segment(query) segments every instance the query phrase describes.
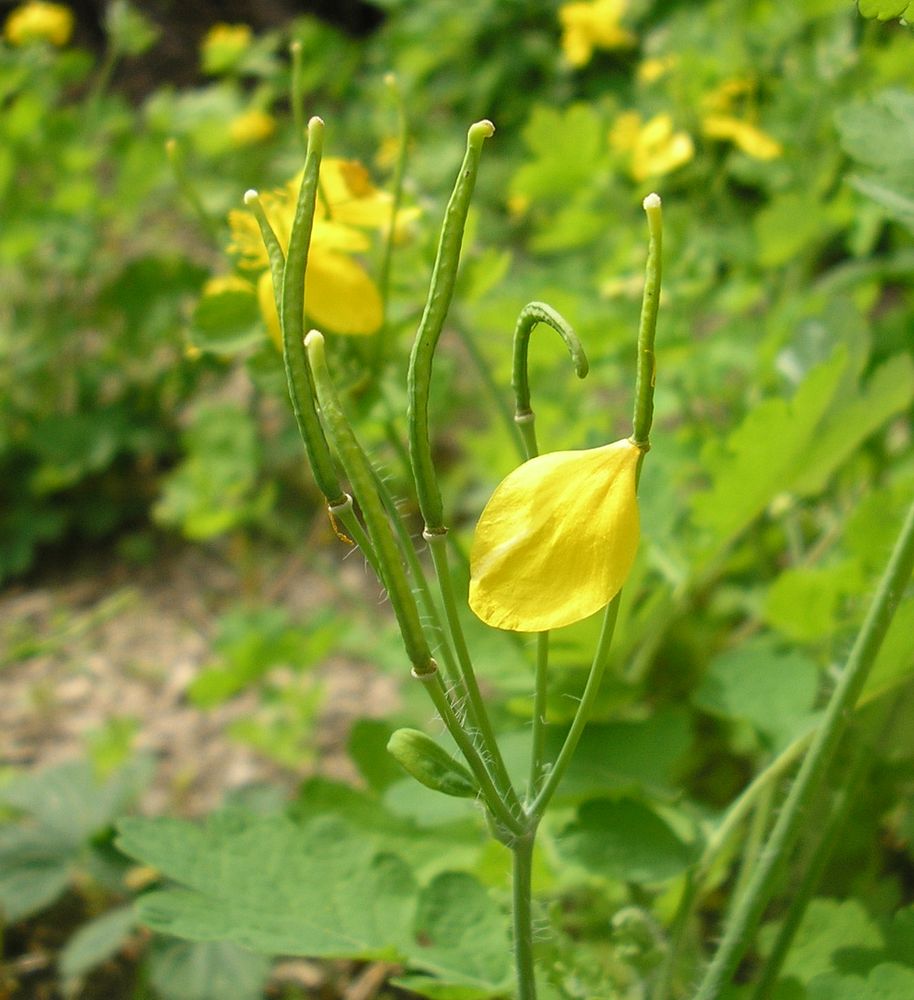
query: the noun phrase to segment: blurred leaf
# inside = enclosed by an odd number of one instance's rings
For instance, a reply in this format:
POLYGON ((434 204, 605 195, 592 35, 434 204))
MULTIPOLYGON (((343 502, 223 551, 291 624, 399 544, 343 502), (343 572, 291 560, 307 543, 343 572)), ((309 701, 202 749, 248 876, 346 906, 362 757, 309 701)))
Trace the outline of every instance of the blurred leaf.
MULTIPOLYGON (((785 978, 793 977, 806 986, 819 975, 832 972, 865 974, 878 960, 883 942, 878 926, 859 901, 852 899, 841 901, 824 898, 815 898, 810 903, 784 963, 781 975, 785 978)), ((761 939, 763 953, 776 932, 776 925, 772 924, 763 929, 761 939)))
POLYGON ((160 32, 153 22, 126 0, 111 0, 105 11, 105 23, 109 37, 109 43, 116 53, 133 56, 139 55, 148 50, 158 39, 160 32))
POLYGON ((861 700, 868 700, 908 680, 914 672, 914 645, 911 641, 911 637, 914 633, 914 597, 908 597, 900 603, 876 659, 861 696, 861 700))
POLYGON ((363 718, 356 720, 351 730, 348 745, 349 755, 359 770, 362 777, 373 791, 382 792, 393 784, 401 781, 403 777, 401 768, 386 750, 387 742, 396 727, 387 721, 363 718))
POLYGON ((712 481, 710 487, 693 498, 694 517, 699 525, 712 531, 720 546, 733 540, 760 514, 777 494, 791 488, 792 481, 813 441, 819 423, 832 400, 847 362, 847 354, 839 348, 830 360, 813 369, 800 385, 792 400, 768 399, 758 404, 728 436, 724 445, 713 442, 702 451, 702 462, 712 481))
POLYGON ((814 662, 799 651, 784 650, 771 638, 759 637, 717 656, 711 661, 706 675, 693 698, 694 704, 702 710, 724 718, 747 722, 773 746, 778 747, 790 741, 809 725, 819 685, 819 673, 814 662))
POLYGON ((264 332, 258 302, 254 289, 234 288, 203 295, 197 303, 191 322, 191 334, 194 344, 204 350, 230 354, 264 341, 264 332))
POLYGON ((564 198, 579 185, 587 186, 591 183, 599 162, 605 155, 607 147, 605 126, 592 107, 578 102, 564 111, 541 104, 534 105, 529 121, 523 132, 523 138, 532 156, 517 172, 511 182, 511 193, 532 198, 564 198))
POLYGON ((150 982, 162 1000, 262 1000, 272 964, 269 958, 246 950, 228 942, 194 943, 158 937, 153 943, 148 957, 150 982))
POLYGON ((586 802, 579 808, 576 820, 563 829, 555 844, 556 851, 562 861, 578 865, 597 875, 610 879, 639 883, 652 883, 664 881, 678 875, 691 865, 695 859, 692 851, 654 811, 634 799, 599 799, 586 802))
POLYGON ((842 602, 847 596, 857 594, 865 579, 855 560, 845 560, 830 566, 789 568, 780 574, 769 589, 764 608, 764 616, 767 622, 786 637, 801 642, 823 639, 833 635, 841 619, 842 602))
POLYGON ((49 906, 67 889, 72 875, 73 846, 71 841, 53 832, 22 827, 10 826, 0 829, 0 914, 5 922, 14 923, 49 906))
POLYGON ((137 926, 137 919, 132 904, 109 911, 81 926, 68 940, 58 959, 60 974, 65 981, 81 977, 98 965, 115 955, 129 938, 137 926))
POLYGON ((857 0, 859 10, 862 16, 869 18, 875 18, 879 20, 887 20, 904 16, 911 5, 911 0, 857 0))
POLYGON ((806 996, 808 1000, 909 1000, 914 994, 914 969, 890 963, 884 963, 873 968, 866 977, 828 973, 818 976, 809 983, 806 996))

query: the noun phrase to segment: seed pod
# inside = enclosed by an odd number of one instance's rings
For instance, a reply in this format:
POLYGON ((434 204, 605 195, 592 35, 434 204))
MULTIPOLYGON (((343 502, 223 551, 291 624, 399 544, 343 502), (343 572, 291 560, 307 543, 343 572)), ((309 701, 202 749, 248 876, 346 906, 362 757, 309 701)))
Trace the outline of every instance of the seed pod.
POLYGON ((386 748, 402 767, 420 783, 433 790, 452 796, 469 798, 477 795, 478 787, 469 771, 461 764, 453 759, 448 752, 425 733, 412 729, 399 729, 393 733, 386 748))

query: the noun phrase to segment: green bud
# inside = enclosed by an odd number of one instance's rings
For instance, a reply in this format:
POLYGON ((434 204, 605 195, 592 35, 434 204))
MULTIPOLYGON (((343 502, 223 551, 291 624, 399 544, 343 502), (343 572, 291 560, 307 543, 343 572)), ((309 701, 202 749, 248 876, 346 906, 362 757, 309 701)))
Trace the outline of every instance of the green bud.
POLYGON ((476 797, 479 788, 469 771, 461 764, 453 759, 448 752, 425 733, 412 729, 399 729, 393 733, 387 745, 387 749, 400 765, 421 784, 441 793, 457 797, 476 797))

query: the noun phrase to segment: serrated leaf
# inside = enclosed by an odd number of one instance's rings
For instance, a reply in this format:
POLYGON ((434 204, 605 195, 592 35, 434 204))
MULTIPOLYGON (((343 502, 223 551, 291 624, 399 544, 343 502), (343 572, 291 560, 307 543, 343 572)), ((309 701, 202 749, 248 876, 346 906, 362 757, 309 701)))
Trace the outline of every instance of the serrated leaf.
POLYGON ((591 182, 595 169, 606 148, 605 127, 597 114, 589 104, 577 103, 562 111, 547 105, 535 105, 522 137, 533 155, 518 171, 511 182, 512 193, 534 198, 567 197, 567 192, 591 182))
POLYGON ((228 942, 195 943, 171 939, 156 939, 149 953, 149 979, 161 1000, 262 1000, 270 972, 271 960, 228 942))
POLYGON ((186 888, 153 892, 139 900, 138 911, 143 922, 160 932, 199 941, 227 940, 262 953, 399 961, 409 943, 408 931, 415 911, 416 886, 411 872, 399 858, 377 854, 371 844, 334 818, 320 818, 303 827, 281 816, 267 817, 225 813, 212 816, 204 827, 174 820, 123 820, 117 845, 126 853, 154 867, 186 888))
POLYGON ((710 487, 693 498, 694 517, 697 524, 711 531, 717 541, 715 550, 726 545, 740 534, 766 507, 777 494, 790 488, 803 454, 807 451, 822 417, 834 397, 847 363, 846 353, 839 349, 831 359, 812 370, 804 380, 791 400, 767 399, 750 411, 739 426, 728 436, 723 447, 713 444, 704 451, 702 461, 712 480, 710 487))
POLYGON ((556 851, 562 860, 578 865, 605 878, 640 883, 655 883, 674 877, 690 866, 694 859, 693 852, 653 810, 633 799, 598 799, 586 802, 579 808, 577 819, 565 828, 556 842, 556 851))
POLYGON ((747 722, 773 745, 780 746, 794 738, 809 723, 818 688, 819 676, 815 663, 799 651, 785 651, 769 638, 758 638, 745 643, 714 658, 693 700, 697 707, 714 715, 747 722))
POLYGON ((448 872, 437 876, 421 894, 418 904, 415 923, 415 939, 418 946, 413 948, 411 964, 432 974, 435 978, 409 976, 394 980, 396 984, 421 993, 435 1000, 474 1000, 507 993, 512 973, 510 945, 505 917, 484 888, 472 876, 462 873, 448 872))
POLYGON ((58 959, 58 966, 63 980, 71 980, 81 976, 116 954, 137 926, 137 920, 133 905, 112 910, 80 927, 67 942, 58 959))
POLYGON ((883 963, 872 969, 866 977, 850 975, 827 974, 818 976, 809 983, 806 996, 808 1000, 909 1000, 914 994, 914 969, 891 963, 883 963))

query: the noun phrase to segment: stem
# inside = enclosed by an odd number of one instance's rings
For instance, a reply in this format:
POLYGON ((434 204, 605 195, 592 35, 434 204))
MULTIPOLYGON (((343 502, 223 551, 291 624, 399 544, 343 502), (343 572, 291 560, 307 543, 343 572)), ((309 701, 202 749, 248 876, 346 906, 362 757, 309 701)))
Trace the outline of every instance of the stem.
POLYGON ((528 800, 533 800, 538 793, 545 771, 545 746, 547 685, 549 650, 549 631, 537 633, 537 650, 535 674, 534 701, 532 723, 532 735, 531 764, 528 791, 528 800))
POLYGON ((513 860, 513 910, 514 950, 518 1000, 536 1000, 536 991, 533 952, 532 913, 532 858, 535 835, 535 830, 516 841, 512 848, 513 860))
POLYGON ((606 607, 599 641, 581 700, 563 745, 539 792, 527 812, 536 819, 541 818, 567 768, 593 709, 607 663, 618 613, 621 591, 606 607))
POLYGON ((730 897, 731 911, 744 894, 762 849, 771 814, 774 798, 774 786, 769 782, 759 795, 754 807, 738 874, 730 897))
POLYGON ((290 43, 290 51, 292 63, 290 100, 295 133, 303 141, 305 136, 304 119, 304 99, 302 75, 302 45, 300 41, 295 40, 290 43))
POLYGON ((460 750, 479 785, 484 800, 489 810, 502 827, 514 838, 522 837, 526 831, 524 825, 511 811, 496 788, 486 766, 472 740, 462 725, 452 705, 439 673, 435 672, 421 674, 414 671, 413 676, 422 682, 442 720, 460 750))
POLYGON ((469 719, 478 731, 483 752, 490 764, 495 782, 502 796, 515 808, 520 809, 520 802, 509 778, 485 704, 480 691, 459 617, 448 561, 447 532, 430 533, 426 531, 423 536, 429 544, 437 576, 446 618, 454 645, 466 695, 469 719))
POLYGON ((647 216, 649 232, 649 245, 638 339, 638 352, 632 442, 646 452, 650 446, 650 433, 653 416, 653 397, 655 378, 655 363, 654 348, 662 269, 662 218, 661 201, 658 195, 650 194, 644 199, 643 206, 647 216))
POLYGON ((186 170, 183 150, 176 139, 173 137, 166 140, 165 147, 166 155, 173 172, 178 189, 210 237, 215 240, 219 238, 219 226, 205 207, 196 187, 190 179, 186 170))
POLYGON ((750 943, 776 883, 778 870, 795 844, 802 827, 807 809, 820 784, 868 676, 892 619, 903 589, 914 567, 914 507, 912 503, 876 593, 838 684, 825 711, 824 718, 798 774, 746 891, 725 929, 723 939, 696 994, 696 1000, 715 1000, 732 976, 750 943))
MULTIPOLYGON (((752 1000, 765 1000, 777 979, 794 938, 806 912, 809 903, 819 884, 853 806, 858 791, 872 764, 876 741, 874 734, 869 738, 862 737, 857 740, 853 755, 845 772, 848 776, 844 787, 839 791, 835 805, 815 846, 811 862, 797 888, 752 996, 752 1000)), ((874 729, 880 730, 893 704, 888 700, 879 714, 874 729)))

